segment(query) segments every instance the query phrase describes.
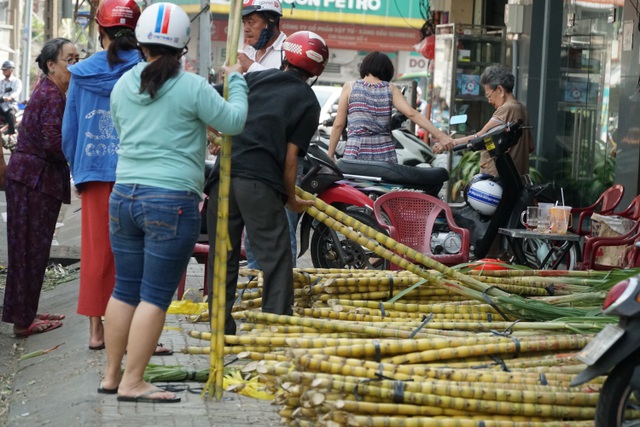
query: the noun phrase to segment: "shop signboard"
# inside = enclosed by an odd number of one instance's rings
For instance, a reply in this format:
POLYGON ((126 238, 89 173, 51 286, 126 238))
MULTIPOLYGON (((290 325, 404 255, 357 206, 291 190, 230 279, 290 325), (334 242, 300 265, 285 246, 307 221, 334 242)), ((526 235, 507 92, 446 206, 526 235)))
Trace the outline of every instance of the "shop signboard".
MULTIPOLYGON (((412 29, 416 32, 423 25, 424 20, 420 14, 419 2, 415 0, 282 0, 284 15, 283 23, 286 19, 304 20, 316 22, 325 22, 379 26, 412 29)), ((212 0, 210 8, 212 13, 229 14, 229 0, 212 0)), ((180 5, 189 13, 197 13, 200 9, 200 3, 196 0, 171 0, 180 5)))
MULTIPOLYGON (((303 20, 288 20, 282 19, 280 27, 285 34, 291 34, 297 31, 306 30, 315 32, 328 41, 330 49, 347 49, 367 51, 377 50, 386 52, 405 51, 413 50, 413 46, 419 41, 419 34, 416 30, 404 28, 387 28, 376 26, 370 26, 309 21, 303 20)), ((228 23, 226 19, 214 19, 212 23, 212 41, 225 41, 228 23)), ((415 68, 424 68, 417 64, 415 68)))

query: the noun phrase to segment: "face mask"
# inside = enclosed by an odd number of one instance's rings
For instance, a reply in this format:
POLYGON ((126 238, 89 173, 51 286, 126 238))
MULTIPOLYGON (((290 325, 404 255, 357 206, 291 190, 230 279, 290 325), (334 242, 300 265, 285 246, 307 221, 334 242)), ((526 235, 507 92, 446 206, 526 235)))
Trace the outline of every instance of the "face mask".
POLYGON ((255 49, 259 50, 265 47, 271 38, 274 34, 274 31, 272 25, 268 25, 267 27, 262 30, 257 42, 251 46, 255 49))

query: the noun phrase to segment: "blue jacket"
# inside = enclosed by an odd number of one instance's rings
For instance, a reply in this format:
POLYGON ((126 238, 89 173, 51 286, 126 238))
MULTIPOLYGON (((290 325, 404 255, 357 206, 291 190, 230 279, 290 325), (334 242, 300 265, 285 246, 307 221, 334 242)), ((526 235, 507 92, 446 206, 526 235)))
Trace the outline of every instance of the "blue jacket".
POLYGON ((115 182, 115 174, 117 162, 117 151, 119 140, 111 118, 110 103, 111 92, 119 78, 141 60, 140 54, 137 50, 119 51, 119 55, 123 62, 115 64, 112 69, 108 63, 106 51, 97 52, 89 58, 69 67, 71 75, 62 127, 62 145, 63 151, 70 165, 71 172, 75 185, 93 181, 108 182, 115 182))

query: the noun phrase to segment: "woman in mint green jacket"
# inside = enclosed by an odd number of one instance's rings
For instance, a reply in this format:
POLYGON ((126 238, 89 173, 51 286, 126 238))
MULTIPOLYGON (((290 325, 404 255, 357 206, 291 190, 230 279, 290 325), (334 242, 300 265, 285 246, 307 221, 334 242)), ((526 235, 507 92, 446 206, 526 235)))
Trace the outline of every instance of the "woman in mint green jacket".
POLYGON ((111 96, 111 112, 114 125, 120 139, 115 185, 111 194, 109 208, 111 245, 115 260, 116 276, 114 291, 108 303, 105 317, 106 371, 98 392, 118 394, 118 401, 167 403, 181 401, 176 395, 144 382, 142 375, 155 349, 164 324, 165 314, 187 265, 200 230, 200 215, 198 207, 203 192, 207 124, 226 134, 236 135, 242 131, 247 113, 247 86, 241 74, 229 74, 229 100, 225 101, 201 76, 180 71, 180 58, 189 38, 189 18, 182 9, 170 3, 154 3, 142 12, 136 28, 136 37, 147 60, 135 66, 117 82, 111 96), (126 348, 127 354, 124 372, 120 369, 126 348))

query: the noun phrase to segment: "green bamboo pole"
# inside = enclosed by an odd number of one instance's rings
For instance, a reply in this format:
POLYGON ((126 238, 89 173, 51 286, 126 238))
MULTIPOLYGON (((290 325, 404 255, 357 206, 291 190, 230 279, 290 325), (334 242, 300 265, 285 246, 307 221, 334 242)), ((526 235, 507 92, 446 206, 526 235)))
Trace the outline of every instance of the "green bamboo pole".
MULTIPOLYGON (((224 361, 224 334, 226 287, 226 262, 229 243, 228 238, 228 218, 231 160, 231 144, 232 140, 230 135, 223 135, 220 156, 220 177, 218 201, 218 213, 216 235, 214 267, 215 275, 213 279, 212 305, 217 311, 215 316, 210 316, 210 325, 212 333, 210 344, 210 375, 202 394, 208 393, 209 397, 215 396, 218 401, 222 399, 223 391, 224 361)), ((237 54, 241 25, 241 14, 242 2, 238 0, 230 0, 227 47, 227 64, 231 66, 237 62, 237 54)), ((223 91, 225 99, 229 99, 229 81, 225 78, 223 91)))

